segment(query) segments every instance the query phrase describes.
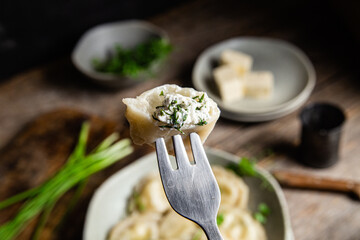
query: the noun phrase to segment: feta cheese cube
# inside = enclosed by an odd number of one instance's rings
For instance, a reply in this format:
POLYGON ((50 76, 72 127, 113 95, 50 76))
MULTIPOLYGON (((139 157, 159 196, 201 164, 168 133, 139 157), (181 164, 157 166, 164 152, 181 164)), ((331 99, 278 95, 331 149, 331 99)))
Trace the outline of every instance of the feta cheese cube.
POLYGON ((268 98, 273 94, 274 82, 274 77, 271 71, 256 71, 254 72, 249 72, 244 75, 244 92, 245 96, 249 97, 258 98, 268 98))
POLYGON ((242 75, 247 72, 251 70, 253 62, 253 58, 251 56, 246 54, 239 51, 228 49, 229 50, 224 50, 221 54, 220 58, 221 64, 227 64, 233 68, 238 72, 238 74, 242 75))
POLYGON ((223 101, 228 103, 237 100, 241 99, 244 95, 243 81, 242 77, 238 75, 236 71, 231 67, 227 65, 223 65, 216 68, 215 68, 213 73, 216 84, 219 90, 220 96, 223 101))

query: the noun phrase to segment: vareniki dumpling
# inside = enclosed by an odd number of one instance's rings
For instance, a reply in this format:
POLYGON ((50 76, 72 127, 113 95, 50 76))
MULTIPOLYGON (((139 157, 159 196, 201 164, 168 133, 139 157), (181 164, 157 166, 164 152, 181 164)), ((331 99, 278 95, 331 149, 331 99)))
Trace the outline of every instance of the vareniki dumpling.
POLYGON ((240 208, 244 209, 248 206, 249 193, 249 189, 242 179, 237 176, 233 171, 218 166, 214 166, 213 171, 221 192, 221 204, 224 205, 231 206, 235 208, 240 208))
POLYGON ((225 217, 222 223, 219 227, 224 239, 229 240, 267 240, 266 235, 263 226, 251 216, 251 213, 245 209, 235 208, 232 206, 222 205, 219 210, 219 214, 221 214, 225 217))
POLYGON ((134 214, 129 217, 124 219, 118 223, 114 226, 109 234, 108 240, 159 240, 159 230, 158 225, 161 218, 161 213, 155 212, 148 212, 144 214, 134 214))
POLYGON ((186 148, 189 149, 189 138, 185 137, 192 132, 197 132, 203 143, 212 130, 220 115, 220 111, 215 102, 207 96, 206 92, 199 92, 191 88, 182 88, 176 85, 167 84, 147 91, 135 98, 126 98, 122 101, 127 107, 125 115, 130 125, 130 134, 134 143, 140 145, 145 144, 154 145, 156 138, 164 138, 169 152, 173 149, 171 138, 174 135, 180 134, 183 138, 186 148))
POLYGON ((170 206, 164 192, 162 184, 159 175, 152 174, 141 180, 140 184, 135 187, 133 195, 130 199, 129 203, 129 207, 128 209, 129 213, 138 212, 148 212, 146 211, 164 212, 171 208, 170 206))

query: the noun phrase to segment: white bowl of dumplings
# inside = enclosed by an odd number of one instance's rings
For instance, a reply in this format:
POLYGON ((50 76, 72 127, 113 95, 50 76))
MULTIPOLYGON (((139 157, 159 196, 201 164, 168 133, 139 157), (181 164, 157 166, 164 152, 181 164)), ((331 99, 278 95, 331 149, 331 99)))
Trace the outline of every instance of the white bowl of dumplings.
MULTIPOLYGON (((164 194, 158 172, 155 152, 145 156, 116 173, 103 183, 95 193, 88 208, 83 235, 83 240, 196 240, 206 240, 206 236, 199 227, 190 221, 180 216, 172 210, 164 194)), ((253 177, 246 177, 242 179, 224 167, 230 163, 239 161, 238 157, 217 150, 205 149, 221 190, 222 198, 219 212, 222 216, 222 222, 219 227, 225 240, 231 240, 292 240, 293 238, 286 201, 279 185, 265 170, 257 169, 264 180, 253 177), (266 203, 271 211, 265 224, 258 222, 253 216, 260 203, 266 203), (263 180, 267 183, 268 187, 264 189, 263 180)))

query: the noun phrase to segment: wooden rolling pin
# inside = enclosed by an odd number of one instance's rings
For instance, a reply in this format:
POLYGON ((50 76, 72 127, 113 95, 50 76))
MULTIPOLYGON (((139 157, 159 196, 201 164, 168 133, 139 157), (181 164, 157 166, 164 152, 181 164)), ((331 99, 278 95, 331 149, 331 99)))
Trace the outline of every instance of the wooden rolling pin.
POLYGON ((337 179, 333 179, 325 177, 314 176, 292 172, 282 171, 272 171, 273 176, 278 180, 281 185, 291 187, 311 189, 321 190, 336 191, 350 193, 355 194, 360 200, 360 182, 358 182, 351 180, 337 179))

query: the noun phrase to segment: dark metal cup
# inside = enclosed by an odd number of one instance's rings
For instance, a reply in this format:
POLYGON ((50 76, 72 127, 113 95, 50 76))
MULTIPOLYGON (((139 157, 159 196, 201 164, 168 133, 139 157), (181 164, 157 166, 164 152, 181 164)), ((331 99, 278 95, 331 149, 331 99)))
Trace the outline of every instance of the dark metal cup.
POLYGON ((300 151, 300 161, 309 166, 319 168, 325 168, 333 165, 338 161, 339 155, 339 146, 343 124, 346 118, 344 112, 338 107, 329 103, 314 103, 304 108, 300 115, 302 125, 300 151))

